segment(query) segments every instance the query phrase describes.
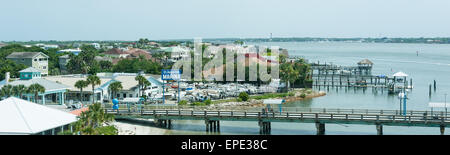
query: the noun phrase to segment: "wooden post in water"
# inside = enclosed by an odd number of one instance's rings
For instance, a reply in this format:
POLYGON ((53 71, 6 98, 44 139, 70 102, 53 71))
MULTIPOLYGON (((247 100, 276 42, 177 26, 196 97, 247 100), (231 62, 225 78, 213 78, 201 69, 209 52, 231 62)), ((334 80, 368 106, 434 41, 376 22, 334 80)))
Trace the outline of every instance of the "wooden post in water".
POLYGON ((432 90, 431 89, 432 85, 430 83, 429 88, 429 97, 431 97, 431 94, 432 90))
POLYGON ((382 124, 377 123, 376 126, 377 131, 377 135, 383 135, 383 128, 382 124))
POLYGON ((436 80, 434 80, 434 91, 436 91, 436 80))
POLYGON ((412 90, 413 81, 412 83, 412 78, 410 78, 410 86, 412 90))

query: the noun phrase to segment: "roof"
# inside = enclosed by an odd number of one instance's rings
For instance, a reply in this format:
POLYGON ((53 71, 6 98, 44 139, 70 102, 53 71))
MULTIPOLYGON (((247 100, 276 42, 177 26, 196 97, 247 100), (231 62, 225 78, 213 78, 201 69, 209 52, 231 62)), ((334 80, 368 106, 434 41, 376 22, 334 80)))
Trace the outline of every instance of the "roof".
MULTIPOLYGON (((87 80, 87 77, 73 76, 49 76, 45 77, 41 77, 44 79, 55 82, 60 83, 67 86, 70 91, 78 91, 81 90, 75 87, 75 83, 80 80, 87 80)), ((107 82, 111 80, 111 78, 100 78, 101 84, 94 87, 94 89, 96 89, 103 85, 107 82)), ((92 87, 90 84, 89 86, 83 89, 83 91, 88 91, 92 92, 92 87)))
POLYGON ((69 86, 59 83, 45 79, 41 78, 32 78, 34 79, 24 80, 18 80, 10 82, 7 84, 14 86, 19 85, 23 85, 27 87, 33 84, 38 84, 42 85, 45 89, 46 92, 61 90, 67 89, 71 88, 69 86))
POLYGON ((127 52, 125 52, 120 49, 116 48, 114 48, 109 50, 103 53, 106 54, 115 55, 126 54, 130 54, 127 52))
POLYGON ((131 54, 127 57, 135 58, 139 58, 139 56, 142 56, 140 55, 144 56, 144 58, 148 60, 152 58, 152 55, 148 52, 144 50, 138 49, 131 49, 126 52, 131 54))
POLYGON ((265 99, 263 102, 263 104, 281 104, 285 102, 285 100, 283 99, 265 99))
POLYGON ((36 69, 32 67, 29 67, 20 71, 18 72, 41 72, 41 71, 36 69))
POLYGON ((77 109, 72 111, 70 111, 70 113, 76 115, 76 116, 80 116, 82 112, 87 111, 90 109, 88 107, 84 107, 84 108, 77 109))
POLYGON ((408 75, 402 72, 398 72, 393 75, 395 77, 407 77, 408 75))
POLYGON ((67 59, 71 57, 67 54, 67 55, 60 56, 59 58, 67 59))
POLYGON ((31 102, 13 97, 11 97, 4 100, 0 101, 0 118, 8 118, 6 119, 0 119, 0 134, 34 134, 51 129, 55 128, 72 123, 77 121, 77 116, 66 112, 51 108, 31 102))
POLYGON ((12 53, 5 58, 33 58, 41 54, 48 58, 48 56, 40 52, 14 52, 12 53))
POLYGON ((371 60, 365 59, 357 63, 359 65, 367 64, 368 65, 373 65, 373 62, 369 61, 371 60))

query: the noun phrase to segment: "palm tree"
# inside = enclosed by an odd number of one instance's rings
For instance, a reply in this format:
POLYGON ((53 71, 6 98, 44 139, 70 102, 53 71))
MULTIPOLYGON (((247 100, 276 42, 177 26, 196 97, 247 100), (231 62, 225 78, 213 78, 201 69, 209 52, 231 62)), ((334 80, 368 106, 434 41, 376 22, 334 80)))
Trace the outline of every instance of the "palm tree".
POLYGON ((42 85, 38 84, 33 84, 28 87, 28 92, 33 93, 35 97, 34 98, 34 102, 37 103, 38 94, 41 93, 45 93, 45 89, 42 85))
POLYGON ((135 80, 138 81, 139 95, 140 96, 141 96, 141 92, 144 84, 147 79, 144 77, 140 75, 139 75, 135 77, 135 80))
POLYGON ((27 92, 27 90, 26 86, 22 85, 16 85, 18 86, 14 86, 12 87, 12 91, 14 95, 20 97, 18 98, 22 98, 23 93, 27 92))
POLYGON ((2 87, 0 91, 1 92, 1 96, 8 97, 10 97, 13 93, 12 87, 13 88, 11 85, 6 85, 2 87))
POLYGON ((293 68, 291 64, 288 64, 286 63, 281 66, 281 70, 280 71, 281 79, 286 82, 286 89, 290 90, 289 89, 290 82, 294 82, 298 79, 299 75, 299 72, 293 68))
POLYGON ((100 85, 101 83, 100 78, 98 76, 94 75, 89 75, 87 79, 87 82, 92 86, 92 90, 93 96, 92 104, 94 104, 95 96, 95 92, 94 94, 95 87, 96 85, 100 85))
POLYGON ((123 87, 121 83, 122 82, 117 81, 112 83, 111 83, 108 88, 112 95, 111 96, 112 98, 110 99, 114 99, 115 94, 119 91, 123 89, 123 87))
POLYGON ((96 134, 100 134, 95 128, 102 126, 104 124, 108 125, 108 122, 110 122, 114 120, 114 116, 111 114, 107 114, 98 102, 89 106, 89 110, 87 111, 82 112, 79 117, 79 122, 78 120, 75 124, 75 130, 81 132, 81 134, 85 134, 89 135, 96 134))
POLYGON ((83 100, 83 88, 86 88, 89 84, 87 81, 83 80, 79 80, 75 83, 75 87, 79 89, 80 89, 80 102, 84 101, 83 100))

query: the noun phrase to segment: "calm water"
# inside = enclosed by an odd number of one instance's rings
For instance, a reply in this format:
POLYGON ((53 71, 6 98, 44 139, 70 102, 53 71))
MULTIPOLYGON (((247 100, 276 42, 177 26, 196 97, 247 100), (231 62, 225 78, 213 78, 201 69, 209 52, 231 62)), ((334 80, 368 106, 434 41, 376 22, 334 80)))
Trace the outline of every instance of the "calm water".
MULTIPOLYGON (((380 74, 391 75, 396 72, 402 71, 410 75, 413 80, 414 89, 408 93, 407 110, 429 110, 427 106, 429 101, 438 102, 444 102, 444 93, 450 93, 450 45, 416 44, 394 44, 372 43, 309 43, 287 42, 266 42, 264 43, 247 43, 268 46, 278 46, 288 49, 290 55, 302 56, 314 62, 320 61, 322 63, 326 62, 338 65, 355 65, 359 61, 366 58, 370 60, 374 63, 373 74, 377 75, 380 74), (433 79, 437 81, 437 90, 432 94, 431 99, 428 95, 428 86, 433 83, 433 79), (416 51, 419 51, 419 56, 416 55, 416 51)), ((284 106, 293 107, 365 109, 384 109, 397 110, 399 107, 399 101, 395 95, 388 95, 387 92, 372 92, 370 88, 365 91, 351 89, 346 92, 344 88, 340 89, 332 88, 328 89, 322 88, 320 89, 327 92, 327 96, 287 104, 284 106)), ((298 134, 303 135, 316 134, 315 124, 305 123, 272 123, 272 134, 298 134)), ((376 130, 374 125, 356 125, 334 124, 326 124, 326 134, 332 135, 333 134, 343 135, 350 134, 376 134, 376 130)), ((259 128, 256 122, 223 122, 221 124, 221 134, 259 134, 259 128)), ((205 130, 204 121, 175 121, 173 130, 167 131, 166 134, 205 134, 205 130)), ((398 127, 384 126, 384 134, 440 134, 439 128, 415 127, 398 127)), ((446 134, 450 134, 450 129, 446 129, 446 134)))

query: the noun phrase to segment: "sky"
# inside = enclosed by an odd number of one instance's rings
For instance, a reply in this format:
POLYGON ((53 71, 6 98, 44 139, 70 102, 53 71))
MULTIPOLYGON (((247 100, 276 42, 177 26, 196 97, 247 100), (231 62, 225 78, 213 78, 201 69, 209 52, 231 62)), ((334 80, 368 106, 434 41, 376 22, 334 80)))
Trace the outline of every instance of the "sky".
POLYGON ((268 38, 272 32, 273 37, 336 37, 340 38, 359 37, 450 37, 450 0, 444 0, 156 0, 3 0, 0 4, 0 41, 58 40, 137 40, 141 38, 147 38, 151 40, 207 38, 268 38))

